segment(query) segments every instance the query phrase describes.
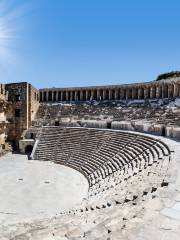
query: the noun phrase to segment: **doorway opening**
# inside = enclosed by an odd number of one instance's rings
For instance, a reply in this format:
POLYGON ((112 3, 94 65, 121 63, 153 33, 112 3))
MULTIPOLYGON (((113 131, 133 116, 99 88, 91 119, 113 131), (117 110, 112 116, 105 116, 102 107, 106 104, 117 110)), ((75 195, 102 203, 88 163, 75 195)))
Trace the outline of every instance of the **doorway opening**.
POLYGON ((165 137, 166 135, 165 126, 163 126, 162 129, 162 136, 165 137))
POLYGON ((111 129, 111 122, 107 122, 107 129, 111 129))
POLYGON ((29 153, 30 155, 33 149, 33 146, 31 145, 27 145, 25 148, 25 153, 29 155, 29 153))

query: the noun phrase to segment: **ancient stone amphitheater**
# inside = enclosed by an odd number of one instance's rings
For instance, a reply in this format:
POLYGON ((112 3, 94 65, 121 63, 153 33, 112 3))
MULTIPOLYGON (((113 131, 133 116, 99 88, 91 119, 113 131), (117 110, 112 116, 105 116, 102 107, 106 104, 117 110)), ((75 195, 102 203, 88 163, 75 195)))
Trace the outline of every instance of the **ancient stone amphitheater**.
POLYGON ((4 143, 11 145, 15 152, 10 152, 1 157, 0 192, 1 199, 0 214, 0 239, 51 240, 83 239, 94 240, 102 239, 110 240, 127 239, 148 240, 152 239, 159 240, 179 239, 180 233, 180 144, 180 80, 178 72, 160 75, 157 80, 146 84, 132 85, 124 86, 108 87, 74 89, 50 89, 36 90, 26 83, 11 84, 6 87, 5 96, 9 94, 11 98, 4 98, 7 108, 7 126, 7 139, 4 143), (26 115, 24 112, 24 99, 27 99, 26 115), (16 117, 8 123, 15 110, 16 117), (23 87, 23 97, 17 90, 23 87), (14 93, 16 101, 12 102, 14 93))

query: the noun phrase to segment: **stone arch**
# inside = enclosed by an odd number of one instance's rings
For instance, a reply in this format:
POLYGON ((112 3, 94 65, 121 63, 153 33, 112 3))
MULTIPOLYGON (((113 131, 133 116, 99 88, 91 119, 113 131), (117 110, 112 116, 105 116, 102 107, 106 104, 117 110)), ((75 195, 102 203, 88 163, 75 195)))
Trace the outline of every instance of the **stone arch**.
POLYGON ((85 101, 86 99, 86 90, 82 90, 82 100, 85 101))
POLYGON ((115 89, 112 89, 111 92, 111 100, 115 100, 115 89))
POLYGON ((105 100, 109 100, 109 90, 107 88, 105 91, 105 100))
POLYGON ((166 135, 166 129, 164 125, 162 128, 162 136, 165 137, 166 135))
POLYGON ((62 92, 58 91, 58 101, 61 101, 61 93, 62 92))
POLYGON ((94 95, 93 100, 97 100, 97 89, 94 90, 94 95))
POLYGON ((124 87, 123 92, 122 99, 125 100, 126 99, 127 89, 125 88, 124 87))
POLYGON ((46 103, 47 99, 47 92, 44 92, 44 97, 43 101, 45 101, 46 103))
POLYGON ((128 91, 128 99, 132 99, 132 88, 129 88, 128 91))
POLYGON ((66 101, 66 92, 64 90, 62 94, 63 98, 62 96, 62 101, 66 101))
POLYGON ((52 101, 52 91, 49 91, 48 94, 48 101, 52 101))
POLYGON ((164 98, 168 98, 168 85, 166 83, 164 86, 164 98))
POLYGON ((91 90, 87 90, 87 100, 90 100, 91 98, 91 90))

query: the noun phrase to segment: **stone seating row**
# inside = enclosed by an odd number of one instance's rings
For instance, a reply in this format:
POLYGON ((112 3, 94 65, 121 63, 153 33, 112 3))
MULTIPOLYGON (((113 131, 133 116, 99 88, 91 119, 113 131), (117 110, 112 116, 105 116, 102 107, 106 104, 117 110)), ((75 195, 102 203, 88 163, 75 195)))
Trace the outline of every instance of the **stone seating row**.
POLYGON ((111 116, 115 119, 119 121, 127 120, 131 120, 144 119, 151 120, 156 123, 162 123, 167 124, 165 123, 171 124, 169 123, 175 124, 179 127, 180 112, 176 111, 174 113, 172 109, 162 108, 158 107, 154 108, 150 106, 148 107, 127 107, 129 106, 119 108, 111 106, 105 106, 97 105, 97 106, 82 104, 71 104, 67 105, 57 104, 57 105, 41 103, 36 117, 36 123, 41 125, 42 124, 46 125, 48 124, 52 125, 54 123, 54 119, 59 119, 62 117, 76 116, 80 119, 85 116, 111 116))
POLYGON ((34 154, 34 159, 50 161, 70 167, 80 172, 87 178, 90 188, 98 184, 105 179, 119 171, 124 175, 131 169, 132 173, 136 168, 140 171, 156 162, 161 161, 166 157, 170 159, 171 150, 161 141, 147 136, 118 131, 110 131, 97 129, 75 128, 48 127, 44 127, 41 132, 40 139, 34 154))

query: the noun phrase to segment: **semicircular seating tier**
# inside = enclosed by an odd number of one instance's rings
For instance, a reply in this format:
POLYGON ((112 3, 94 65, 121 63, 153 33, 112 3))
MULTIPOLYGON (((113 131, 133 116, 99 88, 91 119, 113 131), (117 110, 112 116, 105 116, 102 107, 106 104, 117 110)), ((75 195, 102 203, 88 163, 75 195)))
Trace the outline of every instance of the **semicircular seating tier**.
POLYGON ((76 128, 48 127, 43 127, 39 135, 39 139, 34 154, 33 159, 48 161, 52 161, 55 163, 64 165, 72 168, 82 173, 87 179, 91 188, 95 185, 120 171, 125 175, 131 168, 131 173, 135 174, 139 171, 141 171, 154 163, 161 162, 165 160, 170 161, 171 152, 169 148, 165 143, 158 139, 144 135, 131 133, 120 131, 104 130, 98 129, 76 128))

